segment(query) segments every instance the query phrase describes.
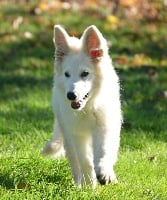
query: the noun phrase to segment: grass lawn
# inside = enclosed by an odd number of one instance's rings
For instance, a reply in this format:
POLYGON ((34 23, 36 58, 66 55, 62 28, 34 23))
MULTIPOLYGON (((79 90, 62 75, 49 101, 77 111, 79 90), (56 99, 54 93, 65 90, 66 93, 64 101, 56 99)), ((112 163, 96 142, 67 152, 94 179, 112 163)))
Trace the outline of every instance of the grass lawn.
POLYGON ((149 22, 143 20, 136 23, 127 21, 126 19, 120 21, 117 27, 114 26, 97 12, 91 11, 84 16, 84 12, 70 12, 61 10, 46 12, 45 10, 40 13, 36 12, 36 5, 26 4, 17 5, 11 4, 0 4, 0 100, 0 199, 5 200, 28 199, 26 200, 56 199, 73 200, 77 199, 122 200, 132 200, 136 199, 149 200, 167 200, 167 60, 166 49, 167 45, 166 32, 166 25, 167 21, 149 22), (121 144, 118 162, 115 167, 119 182, 117 185, 99 186, 94 190, 88 187, 77 189, 73 183, 68 162, 64 159, 56 161, 49 158, 42 157, 40 153, 46 143, 52 135, 53 115, 50 102, 51 94, 53 71, 53 60, 54 48, 52 42, 52 30, 55 23, 64 24, 68 31, 72 34, 79 36, 86 27, 91 24, 97 25, 111 44, 110 52, 121 80, 122 90, 122 105, 124 116, 124 122, 121 134, 121 144), (107 28, 111 26, 112 31, 107 28))

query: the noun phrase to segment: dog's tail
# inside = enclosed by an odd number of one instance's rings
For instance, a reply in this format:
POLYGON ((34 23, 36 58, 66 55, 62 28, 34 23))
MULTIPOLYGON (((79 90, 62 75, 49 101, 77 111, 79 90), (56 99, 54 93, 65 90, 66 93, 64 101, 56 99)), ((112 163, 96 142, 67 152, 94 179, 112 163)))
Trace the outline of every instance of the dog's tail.
POLYGON ((55 158, 65 157, 63 156, 65 156, 65 152, 63 144, 63 140, 51 140, 45 147, 42 152, 43 155, 50 155, 55 158))

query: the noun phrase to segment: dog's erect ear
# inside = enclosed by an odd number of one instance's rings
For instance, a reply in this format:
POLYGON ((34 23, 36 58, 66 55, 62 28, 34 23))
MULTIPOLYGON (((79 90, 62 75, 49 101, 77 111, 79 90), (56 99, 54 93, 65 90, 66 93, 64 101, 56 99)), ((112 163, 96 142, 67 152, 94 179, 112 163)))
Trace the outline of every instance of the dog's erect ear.
POLYGON ((66 31, 59 25, 55 25, 54 28, 54 36, 53 41, 55 45, 56 50, 55 55, 57 60, 61 61, 65 54, 66 55, 68 51, 68 44, 67 40, 69 36, 68 35, 66 31))
POLYGON ((92 25, 93 26, 89 26, 84 32, 82 37, 83 47, 85 52, 89 55, 92 60, 97 61, 103 56, 103 49, 102 44, 104 41, 104 39, 102 35, 98 29, 97 30, 96 26, 92 25))

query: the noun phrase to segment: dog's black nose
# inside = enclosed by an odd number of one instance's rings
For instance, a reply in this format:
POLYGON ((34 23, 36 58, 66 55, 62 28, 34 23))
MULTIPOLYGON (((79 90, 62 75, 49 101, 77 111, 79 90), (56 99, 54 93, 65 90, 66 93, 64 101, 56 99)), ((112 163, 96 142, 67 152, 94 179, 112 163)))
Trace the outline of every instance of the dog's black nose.
POLYGON ((69 92, 68 91, 67 96, 68 99, 73 101, 76 100, 77 97, 75 93, 73 92, 69 92))

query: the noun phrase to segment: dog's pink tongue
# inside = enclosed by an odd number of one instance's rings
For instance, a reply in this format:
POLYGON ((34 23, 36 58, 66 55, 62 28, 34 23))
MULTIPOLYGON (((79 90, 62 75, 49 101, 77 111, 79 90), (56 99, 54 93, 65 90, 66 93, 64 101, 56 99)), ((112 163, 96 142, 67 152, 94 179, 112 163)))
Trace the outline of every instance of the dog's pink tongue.
POLYGON ((71 106, 73 109, 77 109, 80 108, 80 102, 77 102, 73 101, 72 103, 71 101, 71 106))

